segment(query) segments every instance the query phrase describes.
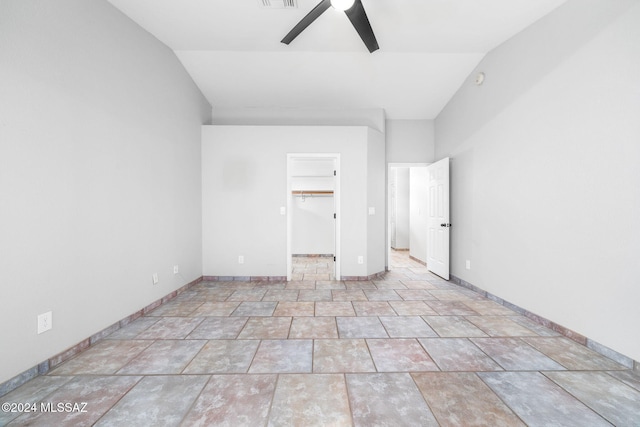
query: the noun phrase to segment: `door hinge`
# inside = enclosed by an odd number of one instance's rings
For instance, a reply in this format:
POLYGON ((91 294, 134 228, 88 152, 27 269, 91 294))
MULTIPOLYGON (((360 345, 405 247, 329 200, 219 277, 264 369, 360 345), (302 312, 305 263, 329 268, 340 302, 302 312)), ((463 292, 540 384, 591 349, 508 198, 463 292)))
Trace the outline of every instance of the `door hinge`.
POLYGON ((334 255, 333 259, 335 263, 336 260, 336 257, 334 255))
POLYGON ((335 176, 337 175, 337 171, 335 169, 333 172, 334 177, 335 176))
POLYGON ((338 218, 337 217, 336 213, 334 213, 333 216, 334 219, 338 218))

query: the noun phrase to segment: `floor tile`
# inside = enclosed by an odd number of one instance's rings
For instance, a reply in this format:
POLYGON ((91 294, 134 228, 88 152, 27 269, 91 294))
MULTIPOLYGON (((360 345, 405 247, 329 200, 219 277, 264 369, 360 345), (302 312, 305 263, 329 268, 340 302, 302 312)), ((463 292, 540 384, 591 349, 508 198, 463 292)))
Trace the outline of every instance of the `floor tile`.
POLYGON ((262 301, 298 301, 298 295, 300 291, 296 290, 286 290, 268 290, 262 299, 262 301))
POLYGON ((417 301, 432 300, 436 300, 429 292, 425 290, 420 290, 410 289, 402 290, 402 289, 396 291, 401 298, 406 301, 417 301))
POLYGON ((440 337, 487 337, 487 334, 461 316, 423 316, 423 318, 440 337))
POLYGON ((299 290, 298 301, 332 301, 332 297, 331 290, 299 290))
POLYGON ((367 344, 377 369, 380 372, 403 372, 436 371, 440 370, 424 349, 416 339, 367 339, 367 344))
POLYGON ((286 339, 289 335, 289 331, 292 319, 291 317, 255 317, 249 319, 244 327, 238 336, 238 339, 286 339))
POLYGON ((476 374, 530 427, 542 426, 585 427, 612 426, 608 422, 556 384, 538 372, 484 372, 476 374))
POLYGON ((231 315, 234 316, 271 316, 273 313, 278 303, 274 301, 275 302, 242 302, 235 310, 231 315))
POLYGON ((406 289, 406 287, 400 280, 378 281, 374 280, 373 282, 378 290, 397 290, 406 289))
POLYGON ((330 338, 338 338, 337 324, 334 317, 294 317, 291 326, 289 334, 289 339, 307 339, 330 338))
POLYGON ((437 335, 420 316, 408 316, 386 317, 380 316, 380 320, 385 328, 389 336, 393 338, 409 338, 432 337, 437 337, 437 335))
POLYGON ((160 319, 152 317, 141 317, 126 325, 120 329, 105 337, 105 339, 123 339, 121 340, 133 339, 139 334, 150 327, 154 324, 160 319))
POLYGON ((206 341, 202 340, 161 340, 155 342, 131 361, 118 371, 118 375, 132 375, 179 374, 200 350, 205 345, 206 341))
MULTIPOLYGON (((294 281, 223 281, 198 283, 149 313, 122 327, 76 356, 0 398, 1 402, 87 402, 87 412, 34 414, 0 413, 0 425, 18 426, 147 425, 217 426, 344 425, 410 425, 483 426, 560 425, 564 426, 639 425, 640 374, 564 336, 477 293, 436 276, 404 252, 392 251, 392 269, 373 281, 317 280, 333 268, 333 258, 294 257, 294 268, 305 272, 294 274, 294 281)), ((12 388, 11 382, 0 386, 0 394, 12 388)), ((30 370, 12 381, 29 376, 30 370)))
POLYGON ((375 290, 364 290, 365 295, 369 301, 385 301, 402 300, 402 297, 394 290, 381 290, 377 289, 375 290))
POLYGON ((586 347, 564 337, 525 337, 523 340, 538 350, 570 370, 609 370, 624 369, 624 367, 586 347))
POLYGON ((438 314, 443 316, 452 315, 469 316, 478 315, 478 313, 474 311, 467 306, 461 301, 451 301, 429 300, 426 304, 429 306, 438 314))
POLYGON ((546 372, 545 375, 572 395, 597 412, 614 425, 619 426, 627 426, 640 425, 640 391, 639 391, 616 379, 604 372, 546 372))
POLYGON ((536 350, 519 338, 470 338, 472 342, 478 346, 483 351, 492 358, 506 370, 566 370, 563 366, 536 350))
POLYGON ((277 303, 278 304, 272 316, 314 316, 315 308, 314 302, 300 302, 282 301, 277 303))
POLYGON ((465 305, 469 306, 473 310, 481 315, 490 316, 512 316, 516 314, 515 312, 508 308, 502 305, 490 300, 471 300, 469 301, 463 301, 465 305))
POLYGON ((438 424, 410 375, 406 373, 365 373, 361 374, 347 374, 346 379, 349 392, 349 399, 353 416, 354 425, 366 427, 373 426, 406 426, 410 427, 419 426, 437 426, 438 424))
POLYGON ((235 291, 232 289, 212 289, 214 290, 209 290, 201 295, 198 299, 202 299, 208 302, 222 302, 227 300, 227 298, 235 291))
POLYGON ((375 372, 376 370, 371 357, 365 340, 361 339, 319 339, 314 342, 313 372, 318 373, 362 372, 375 372))
POLYGON ((149 376, 144 378, 130 391, 110 410, 102 417, 96 425, 97 427, 118 426, 131 425, 129 426, 178 425, 185 415, 209 379, 205 376, 172 375, 170 376, 149 376))
POLYGON ((77 403, 79 406, 77 411, 69 411, 47 412, 40 410, 36 412, 25 414, 13 420, 12 424, 19 426, 33 425, 38 426, 75 427, 92 426, 101 417, 132 388, 140 381, 142 377, 120 376, 80 376, 71 380, 46 397, 45 404, 51 404, 55 409, 59 403, 77 403))
POLYGON ((378 316, 383 315, 390 316, 394 316, 397 314, 389 304, 389 302, 383 301, 354 301, 352 303, 355 310, 357 316, 378 316))
POLYGON ((229 373, 246 373, 248 370, 260 342, 259 340, 213 340, 207 342, 183 371, 184 374, 206 374, 229 373))
POLYGON ((561 334, 553 330, 535 322, 527 317, 519 315, 509 316, 509 320, 510 319, 516 323, 534 332, 540 336, 560 336, 561 334))
POLYGON ((160 320, 147 329, 136 336, 136 339, 183 339, 197 327, 205 318, 200 317, 162 317, 160 320))
POLYGON ((254 302, 261 301, 265 295, 267 291, 263 289, 253 289, 249 290, 237 290, 227 298, 227 301, 252 301, 254 302))
POLYGON ((401 280, 401 282, 407 289, 414 290, 421 290, 438 289, 433 285, 425 280, 401 280))
MULTIPOLYGON (((35 404, 39 408, 41 402, 46 401, 46 397, 74 378, 71 376, 38 376, 15 390, 0 397, 0 404, 9 403, 35 404)), ((12 420, 20 416, 22 412, 14 412, 2 410, 0 413, 0 425, 4 426, 12 420)))
POLYGON ((328 281, 331 279, 332 275, 328 273, 305 273, 303 276, 303 280, 320 281, 328 281))
POLYGON ((315 315, 318 316, 355 316, 356 314, 354 310, 353 306, 351 302, 315 302, 315 315))
POLYGON ((464 338, 425 338, 419 340, 430 356, 442 371, 499 371, 503 370, 496 362, 489 357, 468 339, 464 338))
POLYGON ((472 299, 470 296, 461 290, 449 290, 435 289, 428 292, 436 298, 441 301, 468 301, 472 299))
POLYGON ((302 275, 299 279, 293 278, 293 280, 289 282, 286 283, 285 289, 304 290, 312 290, 316 289, 315 286, 315 281, 302 281, 302 275))
POLYGON ((103 340, 82 353, 57 367, 50 372, 50 375, 77 375, 81 374, 85 375, 92 374, 97 375, 102 374, 104 375, 113 374, 119 369, 137 356, 153 343, 145 340, 103 340))
POLYGON ((607 372, 612 376, 632 387, 639 391, 640 391, 640 372, 636 371, 624 370, 626 371, 613 371, 607 372))
POLYGON ((336 317, 337 324, 340 338, 387 338, 388 334, 377 317, 336 317))
POLYGON ((240 304, 240 302, 236 301, 234 302, 206 302, 197 309, 191 314, 194 316, 230 316, 236 309, 240 304))
POLYGON ((366 296, 362 290, 332 290, 333 301, 366 301, 368 300, 366 296))
POLYGON ((345 284, 343 282, 339 281, 316 281, 316 289, 319 290, 345 290, 346 288, 345 284))
POLYGON ((396 313, 401 316, 412 315, 436 315, 437 313, 430 307, 422 301, 390 301, 389 303, 396 313))
POLYGON ((289 374, 287 375, 280 375, 274 396, 268 426, 348 426, 352 425, 344 376, 339 374, 289 374))
POLYGON ((344 282, 346 289, 351 290, 358 290, 356 289, 365 290, 374 290, 379 289, 370 281, 344 281, 344 282))
POLYGON ((518 324, 505 316, 467 316, 466 319, 485 332, 492 337, 509 337, 532 336, 537 336, 536 333, 518 324))
POLYGON ((441 427, 483 427, 487 426, 498 427, 526 426, 476 374, 465 372, 426 372, 411 374, 441 427))
POLYGON ((251 373, 310 373, 312 370, 312 358, 313 344, 312 340, 264 340, 260 345, 248 372, 251 373))
POLYGON ((266 422, 276 383, 277 375, 213 375, 189 412, 182 423, 183 426, 264 426, 266 422))
POLYGON ((158 307, 147 314, 147 316, 170 316, 174 317, 179 316, 188 316, 195 311, 195 310, 204 303, 201 301, 189 301, 185 302, 181 301, 176 301, 175 299, 167 303, 158 307))
POLYGON ((232 339, 236 338, 246 323, 248 319, 247 317, 208 317, 193 330, 186 338, 189 339, 203 339, 207 340, 212 339, 232 339))

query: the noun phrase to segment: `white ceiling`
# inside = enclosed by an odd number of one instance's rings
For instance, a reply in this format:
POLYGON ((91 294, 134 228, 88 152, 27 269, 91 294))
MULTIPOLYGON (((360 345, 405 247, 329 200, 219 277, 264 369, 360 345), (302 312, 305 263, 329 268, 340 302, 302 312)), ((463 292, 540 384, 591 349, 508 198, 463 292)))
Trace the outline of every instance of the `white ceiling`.
POLYGON ((559 6, 567 0, 362 0, 380 47, 378 51, 370 54, 344 14, 330 8, 288 46, 279 42, 320 0, 297 0, 298 9, 266 9, 261 6, 262 0, 108 0, 115 6, 172 49, 215 109, 271 108, 330 109, 384 109, 389 119, 434 119, 486 53, 559 6))

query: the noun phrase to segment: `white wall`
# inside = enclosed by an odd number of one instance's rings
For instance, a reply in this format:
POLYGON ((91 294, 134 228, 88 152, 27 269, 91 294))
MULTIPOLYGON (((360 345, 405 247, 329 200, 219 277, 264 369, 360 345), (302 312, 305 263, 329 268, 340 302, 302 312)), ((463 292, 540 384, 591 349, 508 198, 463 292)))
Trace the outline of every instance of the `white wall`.
POLYGON ((434 120, 407 120, 387 119, 385 128, 386 148, 386 159, 387 163, 430 163, 434 162, 435 148, 434 125, 434 120))
POLYGON ((395 201, 395 216, 395 223, 391 224, 396 228, 392 232, 392 236, 395 236, 395 242, 392 238, 392 248, 397 249, 409 249, 410 245, 410 176, 408 167, 396 167, 391 169, 391 173, 395 175, 394 184, 395 196, 391 199, 395 201))
POLYGON ((384 222, 381 231, 368 228, 368 197, 367 186, 371 178, 367 167, 369 135, 372 131, 360 126, 203 126, 202 133, 203 246, 203 274, 209 276, 286 276, 286 216, 280 215, 280 207, 287 206, 287 153, 339 153, 341 165, 341 219, 341 274, 348 276, 364 276, 368 274, 367 245, 368 234, 384 234, 384 222), (365 257, 365 264, 357 264, 358 255, 365 257), (238 255, 245 256, 245 264, 238 264, 238 255))
POLYGON ((365 259, 367 275, 377 274, 385 271, 386 259, 386 201, 386 172, 385 149, 385 138, 383 134, 369 127, 367 146, 367 212, 367 255, 365 259), (369 210, 373 207, 373 213, 369 210))
POLYGON ((409 191, 410 197, 409 209, 410 225, 410 234, 409 238, 410 246, 410 256, 425 262, 427 261, 427 231, 428 185, 427 167, 412 167, 409 169, 410 181, 410 187, 409 191))
POLYGON ((40 1, 4 0, 0 3, 0 229, 0 293, 0 340, 2 344, 1 383, 77 343, 201 275, 200 126, 210 119, 211 109, 171 51, 106 2, 79 0, 40 1), (53 330, 36 335, 36 315, 51 310, 53 314, 53 330), (151 274, 158 272, 160 283, 153 287, 151 274), (174 277, 172 267, 179 264, 181 274, 174 277))
POLYGON ((292 219, 292 254, 334 254, 335 248, 334 244, 335 240, 334 220, 333 215, 335 211, 334 204, 334 197, 325 195, 314 195, 305 197, 293 196, 292 203, 293 209, 291 213, 292 219))
POLYGON ((385 133, 385 113, 383 109, 325 109, 285 108, 219 108, 213 107, 212 125, 243 125, 280 126, 366 126, 385 133))
POLYGON ((290 214, 292 223, 291 232, 291 254, 335 254, 335 203, 333 193, 336 189, 334 172, 336 168, 336 160, 332 158, 313 158, 309 159, 291 159, 289 173, 292 191, 310 192, 305 195, 296 194, 291 196, 291 210, 290 214), (328 191, 332 194, 313 194, 312 191, 328 191))
POLYGON ((476 70, 487 73, 483 86, 473 85, 474 72, 436 120, 436 159, 451 156, 452 273, 477 286, 588 337, 634 359, 640 361, 640 341, 638 337, 640 289, 638 285, 640 244, 640 167, 640 83, 640 3, 632 0, 572 0, 487 55, 476 70), (471 270, 465 270, 465 259, 471 260, 471 270))

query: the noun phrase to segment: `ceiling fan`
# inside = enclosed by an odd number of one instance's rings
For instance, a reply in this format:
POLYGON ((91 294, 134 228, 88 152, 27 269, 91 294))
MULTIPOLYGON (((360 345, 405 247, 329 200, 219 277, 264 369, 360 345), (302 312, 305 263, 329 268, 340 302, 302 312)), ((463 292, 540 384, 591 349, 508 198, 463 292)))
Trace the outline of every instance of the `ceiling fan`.
POLYGON ((330 7, 333 7, 338 10, 344 11, 350 21, 366 46, 371 53, 379 49, 377 41, 363 6, 361 0, 323 0, 318 4, 280 41, 287 45, 292 41, 305 29, 312 23, 330 7))

